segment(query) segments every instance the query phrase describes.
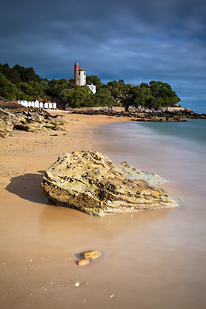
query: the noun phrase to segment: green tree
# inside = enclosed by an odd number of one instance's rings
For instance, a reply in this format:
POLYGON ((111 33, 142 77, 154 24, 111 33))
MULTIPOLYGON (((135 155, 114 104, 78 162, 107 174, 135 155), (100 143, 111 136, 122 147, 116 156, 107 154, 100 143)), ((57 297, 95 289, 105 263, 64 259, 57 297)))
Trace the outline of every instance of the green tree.
POLYGON ((1 71, 6 78, 9 74, 11 70, 11 68, 10 68, 8 63, 7 63, 3 65, 1 65, 1 71))
MULTIPOLYGON (((151 92, 154 98, 159 98, 160 105, 169 106, 176 103, 180 102, 180 99, 172 89, 170 85, 168 83, 164 83, 160 81, 152 81, 148 84, 150 85, 151 92)), ((151 103, 152 105, 152 102, 151 103)))
POLYGON ((94 103, 92 91, 86 86, 76 86, 75 88, 71 89, 69 89, 69 95, 68 102, 69 102, 71 107, 80 107, 89 106, 93 106, 94 103))
POLYGON ((131 93, 134 85, 126 84, 120 80, 121 81, 112 81, 107 83, 107 87, 113 97, 114 97, 115 101, 119 103, 119 105, 125 105, 123 106, 130 104, 129 102, 131 98, 131 93))
POLYGON ((21 81, 21 77, 18 71, 14 69, 11 69, 10 74, 9 72, 8 78, 11 82, 18 86, 21 81))
POLYGON ((107 87, 113 97, 117 100, 119 99, 122 93, 122 91, 121 91, 123 88, 123 84, 115 80, 113 81, 111 81, 107 83, 107 87))
POLYGON ((28 67, 30 68, 25 68, 25 72, 24 75, 25 81, 36 81, 40 82, 40 77, 37 75, 32 67, 28 67))
POLYGON ((63 92, 69 89, 69 83, 67 79, 62 79, 58 80, 52 79, 54 80, 49 81, 48 86, 48 92, 50 96, 54 98, 61 99, 60 97, 62 96, 63 92))
POLYGON ((86 83, 88 84, 92 84, 96 86, 97 88, 97 92, 103 85, 103 84, 98 76, 94 75, 89 75, 91 76, 87 76, 86 79, 86 83))
POLYGON ((0 96, 4 97, 8 99, 15 99, 17 94, 18 94, 18 88, 0 72, 0 96))
POLYGON ((110 106, 110 107, 114 106, 116 102, 114 98, 111 94, 111 93, 108 89, 104 88, 102 88, 96 93, 95 97, 95 101, 97 106, 110 106))

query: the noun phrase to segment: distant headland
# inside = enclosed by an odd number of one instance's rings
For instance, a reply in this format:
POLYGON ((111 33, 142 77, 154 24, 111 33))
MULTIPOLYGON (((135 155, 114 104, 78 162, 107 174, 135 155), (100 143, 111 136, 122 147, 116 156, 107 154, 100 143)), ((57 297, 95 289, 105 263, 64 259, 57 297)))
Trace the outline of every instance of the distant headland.
POLYGON ((86 76, 86 69, 80 69, 77 62, 74 66, 74 78, 67 79, 51 80, 41 78, 32 67, 26 68, 17 64, 12 68, 7 64, 0 64, 0 96, 10 100, 16 100, 39 101, 43 103, 48 103, 55 102, 58 109, 105 106, 110 108, 117 107, 122 107, 127 111, 131 105, 135 108, 143 108, 157 110, 161 110, 162 107, 178 107, 180 100, 169 84, 159 81, 152 80, 149 84, 143 82, 139 85, 125 84, 123 80, 118 80, 110 81, 106 84, 103 84, 98 76, 94 75, 86 76))

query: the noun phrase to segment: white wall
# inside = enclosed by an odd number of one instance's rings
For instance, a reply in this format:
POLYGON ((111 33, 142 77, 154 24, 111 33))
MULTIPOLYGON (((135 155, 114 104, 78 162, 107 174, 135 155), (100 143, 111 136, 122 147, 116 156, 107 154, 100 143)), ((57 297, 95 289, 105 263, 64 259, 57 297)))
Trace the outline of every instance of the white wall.
POLYGON ((84 69, 81 70, 80 68, 79 73, 79 86, 87 85, 86 84, 86 70, 84 69))

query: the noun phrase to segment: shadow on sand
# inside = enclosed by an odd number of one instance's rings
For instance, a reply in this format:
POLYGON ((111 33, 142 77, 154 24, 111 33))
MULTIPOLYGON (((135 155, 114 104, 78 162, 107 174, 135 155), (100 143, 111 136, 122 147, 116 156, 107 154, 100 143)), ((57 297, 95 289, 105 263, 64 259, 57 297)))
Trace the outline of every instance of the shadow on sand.
POLYGON ((45 171, 37 171, 38 174, 34 174, 30 173, 15 177, 12 178, 9 185, 6 188, 7 191, 11 193, 15 194, 21 198, 37 203, 44 203, 48 204, 48 199, 44 196, 40 185, 42 181, 45 171))

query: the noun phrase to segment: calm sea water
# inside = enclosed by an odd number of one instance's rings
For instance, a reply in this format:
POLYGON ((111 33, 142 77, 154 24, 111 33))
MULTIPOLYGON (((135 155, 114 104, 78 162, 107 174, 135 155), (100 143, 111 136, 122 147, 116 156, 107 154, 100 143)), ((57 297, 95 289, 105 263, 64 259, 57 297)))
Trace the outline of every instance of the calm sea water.
POLYGON ((135 167, 145 171, 156 173, 169 181, 162 187, 171 195, 182 199, 178 206, 172 210, 148 211, 135 214, 130 218, 126 215, 103 219, 102 223, 107 231, 109 230, 111 235, 115 235, 115 239, 108 241, 109 246, 113 251, 119 254, 118 264, 122 266, 112 273, 118 277, 121 273, 120 285, 124 287, 119 295, 119 308, 123 308, 127 299, 129 308, 177 308, 181 309, 196 308, 206 308, 206 198, 206 120, 193 120, 182 123, 142 123, 134 122, 113 124, 91 131, 91 138, 101 141, 96 150, 105 153, 108 157, 117 162, 126 161, 135 167))
MULTIPOLYGON (((186 141, 187 142, 189 141, 195 143, 199 143, 202 145, 206 145, 206 121, 204 120, 189 120, 188 122, 168 123, 151 123, 153 122, 146 123, 140 124, 142 123, 138 123, 138 126, 142 126, 144 128, 151 131, 149 132, 151 133, 158 134, 162 137, 166 137, 165 138, 169 137, 178 140, 182 142, 186 141)), ((134 126, 133 127, 135 130, 134 126)))
POLYGON ((176 178, 177 168, 183 169, 186 164, 190 164, 192 169, 201 170, 204 178, 206 153, 206 120, 191 120, 187 122, 175 123, 155 123, 149 122, 145 123, 139 122, 134 122, 113 124, 101 128, 92 133, 94 135, 98 135, 98 139, 102 139, 102 144, 100 148, 104 150, 111 157, 118 161, 127 160, 137 168, 151 168, 154 173, 156 168, 159 169, 166 164, 169 164, 162 172, 170 179, 173 174, 176 178), (174 164, 176 164, 172 174, 169 166, 174 164))
POLYGON ((138 142, 138 138, 146 138, 151 137, 163 141, 167 140, 171 142, 179 142, 187 144, 188 142, 198 144, 202 146, 206 144, 206 120, 190 120, 186 122, 170 123, 162 122, 164 123, 152 122, 135 122, 112 124, 109 126, 102 128, 95 132, 104 136, 105 140, 112 141, 114 137, 118 137, 118 140, 114 140, 114 143, 120 142, 118 135, 121 135, 122 142, 129 143, 132 137, 134 143, 138 142))

